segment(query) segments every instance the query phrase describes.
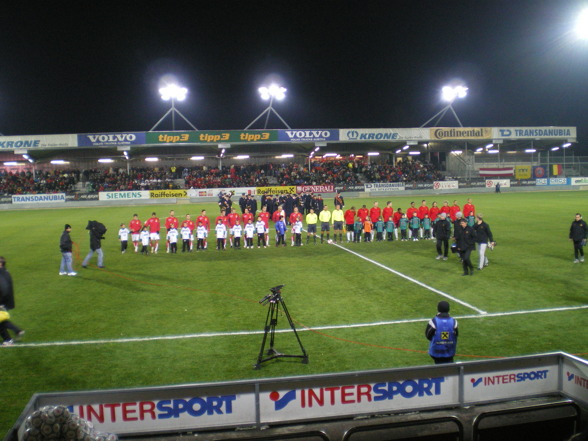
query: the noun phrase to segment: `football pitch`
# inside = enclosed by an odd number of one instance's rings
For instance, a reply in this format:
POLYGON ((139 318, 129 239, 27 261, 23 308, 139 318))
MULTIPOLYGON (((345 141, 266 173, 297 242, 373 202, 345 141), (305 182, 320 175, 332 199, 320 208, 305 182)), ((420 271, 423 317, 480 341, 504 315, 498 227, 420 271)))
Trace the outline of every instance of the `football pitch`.
MULTIPOLYGON (((588 325, 588 263, 574 264, 569 228, 577 211, 588 217, 586 191, 388 197, 346 200, 346 208, 392 201, 394 208, 407 208, 410 202, 456 200, 461 206, 471 196, 478 212, 483 213, 498 243, 494 251, 487 251, 491 264, 471 277, 462 277, 461 265, 454 254, 447 261, 437 260, 434 241, 319 244, 307 243, 303 233, 303 247, 276 248, 273 237, 269 248, 214 251, 214 233, 209 238, 209 249, 203 252, 181 253, 167 255, 163 239, 158 254, 134 254, 131 243, 126 254, 121 254, 117 234, 121 222, 128 223, 135 212, 144 223, 154 210, 163 222, 172 208, 181 222, 187 212, 195 219, 203 208, 213 220, 219 210, 214 203, 204 204, 23 210, 3 211, 1 249, 15 283, 16 306, 11 319, 26 331, 26 337, 12 347, 0 348, 0 367, 2 371, 0 433, 6 433, 35 392, 66 391, 151 386, 413 366, 431 364, 423 331, 440 300, 448 300, 460 327, 457 362, 557 351, 586 356, 588 352, 585 330, 588 325), (258 303, 273 286, 284 284, 283 296, 310 359, 307 365, 296 359, 281 359, 254 370, 262 339, 267 307, 258 303), (105 254, 105 268, 97 269, 95 256, 86 270, 79 266, 89 247, 87 220, 99 220, 109 228, 102 246, 105 254), (59 276, 59 239, 65 223, 72 224, 76 277, 59 276)), ((301 353, 292 331, 276 333, 276 349, 285 354, 301 353)), ((290 330, 285 317, 279 317, 278 330, 290 330)), ((477 252, 473 252, 472 261, 476 266, 477 252)))

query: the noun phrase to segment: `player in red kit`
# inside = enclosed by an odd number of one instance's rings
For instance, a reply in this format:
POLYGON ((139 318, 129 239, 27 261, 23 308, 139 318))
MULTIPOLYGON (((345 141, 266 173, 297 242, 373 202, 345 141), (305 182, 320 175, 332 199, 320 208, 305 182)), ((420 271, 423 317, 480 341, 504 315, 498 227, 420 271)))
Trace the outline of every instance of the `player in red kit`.
POLYGON ((228 221, 228 227, 230 234, 229 239, 231 249, 233 246, 233 227, 239 222, 240 222, 241 217, 237 212, 235 208, 233 208, 227 217, 228 221))
POLYGON ((267 210, 267 206, 265 205, 264 205, 261 212, 259 213, 258 217, 260 217, 263 222, 264 222, 266 230, 265 237, 266 243, 269 247, 269 226, 270 214, 267 210))
POLYGON ((192 251, 193 247, 194 238, 193 233, 196 227, 195 223, 191 219, 191 218, 190 214, 186 214, 185 219, 182 223, 182 228, 187 227, 190 231, 190 251, 192 251))
POLYGON ((357 211, 357 215, 360 219, 362 223, 363 224, 368 216, 369 215, 369 211, 366 207, 366 205, 364 205, 357 211))
POLYGON ((471 198, 468 198, 466 203, 463 208, 463 213, 465 217, 467 217, 471 215, 476 216, 475 207, 472 203, 472 202, 471 198))
MULTIPOLYGON (((206 214, 206 210, 202 210, 200 215, 197 219, 197 223, 202 223, 202 225, 206 228, 207 236, 210 231, 210 221, 206 214)), ((205 237, 203 243, 204 241, 204 245, 203 248, 206 249, 207 247, 207 238, 205 237)))
MULTIPOLYGON (((173 228, 177 230, 179 226, 179 222, 177 218, 175 216, 175 211, 171 209, 169 216, 166 218, 165 223, 166 232, 170 232, 168 231, 173 228)), ((168 239, 166 242, 166 252, 169 253, 170 249, 170 244, 168 239)))
MULTIPOLYGON (((302 222, 303 217, 301 212, 300 214, 298 207, 294 207, 293 211, 290 215, 288 221, 289 219, 289 224, 293 227, 298 221, 302 222)), ((294 246, 295 236, 294 232, 294 228, 292 228, 291 231, 291 246, 294 246)))
POLYGON ((394 213, 392 203, 393 202, 389 201, 386 204, 386 205, 382 211, 382 216, 385 221, 386 221, 391 217, 392 217, 394 213))
POLYGON ((140 239, 140 233, 142 228, 142 224, 140 220, 139 219, 137 214, 133 214, 133 218, 129 223, 129 229, 131 233, 131 236, 134 247, 136 254, 138 251, 138 246, 140 239))
POLYGON ((378 205, 378 201, 375 201, 373 207, 370 209, 369 214, 370 219, 374 225, 377 221, 378 221, 381 215, 381 209, 378 205))
MULTIPOLYGON (((452 221, 455 221, 457 218, 456 214, 461 211, 461 209, 456 200, 454 200, 453 203, 453 205, 449 207, 449 214, 451 218, 452 221)), ((463 215, 466 216, 470 214, 468 213, 463 215)))
POLYGON ((355 208, 353 205, 351 208, 345 211, 344 216, 346 227, 346 234, 347 242, 354 242, 354 225, 356 214, 355 208))
POLYGON ((160 225, 160 221, 155 212, 153 212, 151 217, 145 222, 145 226, 149 228, 151 247, 151 253, 158 253, 158 246, 160 237, 159 236, 159 232, 161 227, 160 225))

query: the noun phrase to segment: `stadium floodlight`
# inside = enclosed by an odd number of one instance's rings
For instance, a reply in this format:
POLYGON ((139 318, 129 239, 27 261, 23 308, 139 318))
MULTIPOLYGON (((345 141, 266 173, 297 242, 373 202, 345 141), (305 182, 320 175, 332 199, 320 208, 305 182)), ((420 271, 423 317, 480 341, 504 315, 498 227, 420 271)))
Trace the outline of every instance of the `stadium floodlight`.
POLYGON ((145 160, 147 162, 158 162, 159 160, 159 158, 157 157, 146 157, 145 160))
POLYGON ((419 151, 409 151, 408 154, 411 155, 419 155, 422 153, 419 151))
POLYGON ((562 145, 563 148, 567 148, 571 146, 573 144, 569 143, 566 143, 562 145))
POLYGON ((580 14, 577 20, 576 27, 576 33, 578 37, 583 40, 588 40, 588 8, 585 8, 580 14))
POLYGON ((406 150, 410 147, 407 145, 406 145, 402 147, 402 150, 406 150))
POLYGON ((335 157, 339 155, 336 153, 327 153, 322 156, 324 157, 335 157))
POLYGON ((204 156, 193 156, 189 159, 192 160, 203 160, 204 158, 204 156))
POLYGON ((14 161, 9 161, 7 162, 3 162, 4 166, 16 166, 21 165, 18 162, 14 161))
POLYGON ((525 153, 535 153, 536 151, 536 149, 532 148, 528 148, 530 149, 525 149, 525 153))
POLYGON ((266 129, 267 127, 270 115, 273 112, 288 129, 292 129, 291 128, 278 113, 273 107, 274 100, 283 101, 281 100, 285 99, 287 89, 277 84, 273 83, 268 86, 263 86, 258 88, 261 98, 266 101, 269 100, 269 104, 267 108, 247 126, 244 130, 247 130, 254 124, 264 115, 266 115, 265 122, 263 129, 266 129))
POLYGON ((113 159, 109 158, 102 158, 98 159, 98 162, 101 163, 113 163, 114 161, 113 159))
POLYGON ((381 154, 378 152, 368 152, 367 155, 370 156, 378 156, 381 154))
POLYGON ((233 158, 235 159, 248 159, 251 157, 248 155, 238 155, 233 158))
POLYGON ((283 155, 275 156, 276 159, 278 159, 292 158, 295 156, 292 154, 281 154, 283 155))
POLYGON ((69 164, 69 162, 64 160, 51 160, 50 163, 56 165, 60 165, 69 164))
POLYGON ((490 148, 494 147, 494 144, 492 143, 488 144, 484 147, 487 149, 491 149, 490 148))
POLYGON ((499 153, 499 150, 497 149, 490 149, 492 150, 488 150, 487 153, 491 154, 495 154, 499 153))
POLYGON ((176 113, 195 130, 199 130, 175 107, 175 101, 185 101, 188 92, 187 88, 178 86, 177 84, 171 83, 159 89, 160 96, 163 101, 171 101, 171 107, 164 115, 149 131, 153 131, 170 113, 172 117, 172 130, 175 130, 175 115, 176 113))
POLYGON ((485 149, 482 147, 480 147, 476 149, 475 152, 481 152, 485 149))
POLYGON ((464 152, 461 150, 453 150, 455 151, 451 151, 451 153, 456 155, 461 154, 464 152))
POLYGON ((442 101, 449 103, 442 109, 422 125, 420 127, 422 128, 426 126, 433 120, 438 117, 436 121, 433 126, 437 126, 449 109, 457 121, 460 127, 464 127, 463 126, 453 107, 454 100, 466 98, 468 90, 467 86, 461 85, 451 86, 447 85, 442 88, 441 93, 441 97, 442 101))
POLYGON ((402 151, 402 149, 398 149, 394 152, 397 154, 401 153, 402 151))
POLYGON ((550 149, 552 151, 557 151, 561 148, 559 146, 555 146, 550 149))

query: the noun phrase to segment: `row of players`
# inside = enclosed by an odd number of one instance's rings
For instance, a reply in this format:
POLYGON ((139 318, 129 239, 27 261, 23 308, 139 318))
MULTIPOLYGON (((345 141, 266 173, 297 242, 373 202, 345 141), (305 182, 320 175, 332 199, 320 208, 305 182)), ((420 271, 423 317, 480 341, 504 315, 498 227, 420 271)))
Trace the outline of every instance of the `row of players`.
MULTIPOLYGON (((389 217, 380 216, 373 221, 374 207, 368 211, 365 205, 356 212, 353 206, 344 213, 339 204, 331 213, 326 205, 318 215, 312 209, 306 217, 307 231, 307 244, 313 237, 313 243, 317 241, 317 225, 320 221, 320 240, 324 243, 324 235, 330 242, 330 230, 333 225, 334 239, 343 242, 343 232, 346 232, 347 242, 359 242, 363 238, 365 242, 400 239, 405 240, 432 239, 434 235, 434 225, 437 219, 431 219, 428 213, 424 213, 422 219, 416 209, 412 213, 412 217, 398 209, 392 216, 385 212, 392 206, 389 201, 383 212, 389 217)), ((255 234, 258 238, 258 247, 269 245, 269 225, 270 215, 265 206, 257 217, 257 221, 254 225, 254 215, 246 210, 241 217, 234 209, 228 216, 223 210, 216 220, 215 230, 218 250, 225 249, 228 238, 231 247, 240 248, 241 237, 244 236, 246 248, 252 248, 255 234)), ((182 251, 192 251, 195 237, 197 241, 197 250, 207 249, 207 240, 210 229, 210 221, 204 209, 194 224, 188 213, 180 228, 173 209, 164 223, 167 231, 166 242, 166 252, 177 252, 178 238, 182 239, 182 251)), ((158 253, 161 224, 155 212, 151 216, 143 226, 136 213, 129 224, 130 230, 122 223, 119 232, 122 253, 126 252, 129 234, 131 236, 136 253, 140 242, 142 246, 141 253, 158 253)), ((288 222, 291 226, 291 246, 302 245, 302 215, 296 207, 287 220, 284 210, 277 210, 272 217, 276 230, 276 245, 285 245, 285 236, 288 222)), ((472 227, 476 221, 472 209, 466 219, 472 227)), ((461 212, 456 212, 455 221, 463 216, 461 212)), ((446 213, 439 211, 438 217, 446 218, 446 213)), ((374 206, 379 210, 375 201, 374 206)))

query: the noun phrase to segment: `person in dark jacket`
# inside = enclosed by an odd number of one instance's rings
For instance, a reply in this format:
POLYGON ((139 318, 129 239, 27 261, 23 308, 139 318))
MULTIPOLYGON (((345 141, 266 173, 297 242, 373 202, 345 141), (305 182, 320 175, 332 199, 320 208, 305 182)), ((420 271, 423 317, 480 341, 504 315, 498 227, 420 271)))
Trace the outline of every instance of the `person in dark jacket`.
POLYGON ((104 263, 103 261, 104 257, 103 252, 101 248, 101 241, 104 237, 103 236, 103 232, 101 232, 97 221, 89 221, 86 230, 89 230, 90 240, 90 250, 84 259, 82 263, 82 267, 86 269, 90 259, 95 252, 98 257, 97 263, 99 268, 104 268, 104 263))
POLYGON ((78 274, 73 270, 72 261, 72 251, 73 243, 70 236, 71 229, 71 225, 65 224, 64 230, 61 236, 60 241, 60 249, 62 256, 59 274, 60 275, 76 276, 78 274))
POLYGON ((470 260, 471 252, 475 250, 476 237, 474 229, 468 226, 466 218, 460 218, 460 232, 455 232, 457 249, 460 255, 462 261, 464 276, 470 275, 474 276, 474 268, 470 260))
POLYGON ((476 242, 478 245, 478 256, 479 254, 478 270, 482 270, 484 267, 488 266, 489 262, 485 252, 488 246, 493 247, 495 244, 491 230, 489 225, 483 220, 483 215, 479 213, 476 217, 476 223, 473 228, 476 234, 476 242))
MULTIPOLYGON (((15 304, 12 278, 6 267, 6 260, 4 257, 0 257, 0 306, 4 311, 9 311, 15 308, 15 304)), ((21 337, 24 335, 25 331, 21 329, 9 320, 0 321, 0 337, 3 339, 2 346, 10 346, 14 343, 10 336, 8 330, 13 331, 16 337, 21 337)))
POLYGON ((452 363, 456 350, 458 331, 458 324, 456 320, 449 315, 450 306, 449 303, 445 301, 438 302, 438 314, 428 322, 425 333, 426 337, 430 342, 429 349, 429 354, 435 362, 435 364, 452 363))
POLYGON ((588 237, 588 227, 586 223, 582 218, 582 214, 576 212, 575 219, 572 223, 570 228, 569 239, 573 242, 574 246, 574 254, 575 258, 574 263, 584 263, 584 253, 583 248, 586 244, 586 241, 588 237))
POLYGON ((439 259, 448 260, 449 239, 451 236, 451 225, 447 217, 446 213, 440 213, 439 218, 433 225, 434 235, 436 242, 437 255, 436 260, 441 260, 439 259))

